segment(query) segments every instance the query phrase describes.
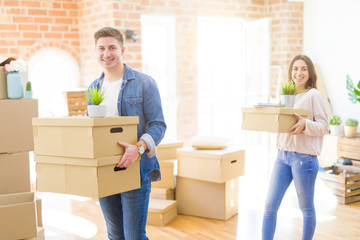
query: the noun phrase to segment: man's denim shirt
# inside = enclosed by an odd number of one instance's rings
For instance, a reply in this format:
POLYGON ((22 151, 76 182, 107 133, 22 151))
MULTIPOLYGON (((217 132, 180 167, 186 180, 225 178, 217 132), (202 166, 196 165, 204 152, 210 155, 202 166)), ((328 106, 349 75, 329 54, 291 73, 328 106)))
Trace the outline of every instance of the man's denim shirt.
MULTIPOLYGON (((166 128, 166 125, 164 120, 160 95, 156 82, 148 75, 136 71, 124 64, 125 68, 121 89, 118 98, 118 111, 120 116, 139 116, 139 123, 137 127, 137 138, 145 141, 149 149, 146 153, 142 154, 140 162, 140 167, 141 181, 143 182, 150 173, 150 181, 159 181, 161 177, 159 164, 156 155, 156 146, 160 143, 164 136, 166 128)), ((89 88, 95 85, 98 89, 101 85, 105 74, 103 72, 100 77, 90 84, 89 88)), ((88 102, 89 105, 92 104, 88 102)))

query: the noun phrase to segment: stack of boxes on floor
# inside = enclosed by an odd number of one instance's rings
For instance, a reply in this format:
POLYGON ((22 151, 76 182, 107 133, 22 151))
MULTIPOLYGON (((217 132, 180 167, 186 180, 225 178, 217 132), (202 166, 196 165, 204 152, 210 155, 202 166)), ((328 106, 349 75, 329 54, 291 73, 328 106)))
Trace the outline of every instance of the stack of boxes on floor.
POLYGON ((227 148, 215 150, 202 150, 191 147, 185 147, 177 150, 178 168, 178 174, 176 180, 176 197, 178 209, 178 213, 182 214, 221 220, 226 220, 238 213, 238 177, 244 174, 245 149, 237 149, 227 148))
POLYGON ((140 161, 136 160, 131 166, 125 169, 121 169, 115 168, 125 150, 118 145, 118 141, 133 143, 137 142, 137 131, 138 117, 117 117, 95 118, 81 117, 49 118, 33 118, 34 144, 34 159, 36 163, 37 181, 37 191, 51 192, 69 194, 93 198, 99 198, 135 189, 140 188, 140 161))
POLYGON ((177 203, 175 199, 175 187, 176 185, 175 178, 177 174, 177 169, 178 163, 176 157, 176 149, 183 147, 183 142, 179 141, 173 141, 159 144, 157 148, 157 157, 159 161, 160 168, 161 174, 161 181, 156 182, 152 182, 149 206, 148 217, 147 224, 151 225, 160 226, 164 226, 174 220, 177 216, 177 203))
POLYGON ((38 102, 34 99, 2 99, 0 102, 0 180, 0 239, 23 239, 40 240, 44 239, 44 229, 42 224, 41 209, 41 199, 37 198, 31 190, 30 175, 29 152, 33 150, 32 118, 38 117, 38 102))

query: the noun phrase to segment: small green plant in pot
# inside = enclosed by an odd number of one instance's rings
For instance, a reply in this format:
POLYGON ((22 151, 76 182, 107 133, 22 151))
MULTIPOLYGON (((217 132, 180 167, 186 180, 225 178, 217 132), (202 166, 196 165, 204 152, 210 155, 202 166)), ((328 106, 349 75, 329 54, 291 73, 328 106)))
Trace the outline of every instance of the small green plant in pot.
POLYGON ((295 81, 291 80, 290 81, 281 83, 281 91, 280 95, 281 105, 283 107, 293 108, 295 101, 295 95, 296 89, 298 85, 293 82, 295 81))
POLYGON ((106 115, 106 106, 104 105, 100 105, 104 100, 105 99, 105 95, 101 88, 97 88, 96 86, 93 86, 89 88, 87 94, 86 93, 86 98, 89 104, 88 103, 87 112, 90 118, 91 117, 97 118, 101 117, 105 117, 106 115))
POLYGON ((349 118, 349 120, 348 118, 345 122, 344 131, 344 133, 346 137, 356 137, 357 130, 358 124, 358 120, 349 118))
POLYGON ((32 85, 30 81, 29 80, 26 84, 26 87, 25 96, 27 99, 31 99, 32 97, 32 85))
POLYGON ((342 127, 341 125, 342 121, 340 116, 336 115, 332 115, 329 120, 330 130, 331 135, 336 135, 336 136, 340 135, 342 131, 342 127))

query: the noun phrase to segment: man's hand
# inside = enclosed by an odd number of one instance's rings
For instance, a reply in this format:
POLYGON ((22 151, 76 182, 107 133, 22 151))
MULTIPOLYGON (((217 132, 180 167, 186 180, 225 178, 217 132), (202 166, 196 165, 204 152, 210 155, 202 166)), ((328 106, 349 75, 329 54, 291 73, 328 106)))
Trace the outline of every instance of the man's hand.
POLYGON ((296 113, 293 114, 298 118, 298 122, 289 129, 290 135, 297 135, 304 131, 306 126, 306 122, 305 119, 298 114, 296 113))
POLYGON ((135 145, 134 145, 119 141, 118 144, 125 148, 124 153, 122 157, 117 165, 117 167, 124 168, 126 168, 130 166, 139 156, 138 147, 135 145))

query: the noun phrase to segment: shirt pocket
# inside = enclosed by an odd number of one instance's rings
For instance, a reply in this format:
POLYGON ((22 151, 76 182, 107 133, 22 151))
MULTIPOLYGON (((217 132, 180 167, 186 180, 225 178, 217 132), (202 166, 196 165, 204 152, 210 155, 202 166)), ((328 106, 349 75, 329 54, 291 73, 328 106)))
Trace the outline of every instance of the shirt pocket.
POLYGON ((126 107, 126 112, 131 116, 137 116, 142 117, 143 110, 142 105, 143 107, 143 101, 142 97, 127 97, 124 99, 126 107))

